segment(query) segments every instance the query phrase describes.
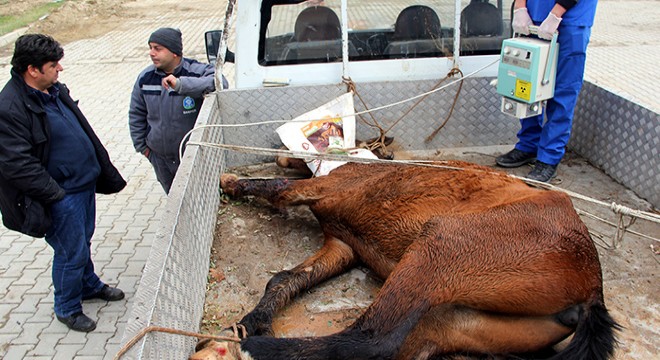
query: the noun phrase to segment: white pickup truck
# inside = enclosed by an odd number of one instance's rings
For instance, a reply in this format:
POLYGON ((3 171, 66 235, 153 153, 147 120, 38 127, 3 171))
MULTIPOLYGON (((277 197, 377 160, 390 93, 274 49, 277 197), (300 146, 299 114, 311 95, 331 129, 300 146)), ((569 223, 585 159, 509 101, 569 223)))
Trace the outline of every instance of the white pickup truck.
MULTIPOLYGON (((375 2, 358 0, 346 1, 335 0, 321 1, 262 1, 260 6, 240 7, 241 2, 233 9, 236 21, 235 42, 230 46, 235 52, 235 89, 255 88, 272 85, 317 85, 336 84, 349 77, 357 82, 396 81, 438 79, 455 67, 459 67, 466 74, 483 67, 499 57, 502 40, 511 36, 509 2, 505 6, 502 0, 492 1, 479 0, 465 1, 406 1, 394 0, 375 2)), ((491 66, 484 69, 478 76, 494 76, 498 67, 491 66)), ((215 46, 209 46, 212 53, 215 46)))
MULTIPOLYGON (((124 336, 124 344, 151 325, 193 332, 199 331, 209 284, 209 272, 215 229, 222 209, 219 176, 232 168, 272 162, 274 152, 283 145, 275 129, 285 122, 352 91, 356 122, 356 136, 361 139, 391 137, 394 141, 387 147, 396 159, 439 159, 451 157, 494 165, 494 155, 511 149, 520 123, 500 111, 500 97, 490 83, 496 76, 502 41, 510 36, 511 1, 495 0, 308 0, 229 0, 224 31, 211 31, 206 34, 209 57, 228 78, 231 85, 207 96, 182 158, 182 162, 169 195, 166 212, 146 266, 124 336)), ((561 185, 597 197, 620 194, 617 200, 635 208, 660 207, 658 159, 634 163, 643 154, 657 154, 658 140, 642 129, 657 129, 657 114, 589 83, 585 83, 576 109, 573 132, 569 146, 570 154, 560 168, 561 185), (613 141, 612 134, 627 134, 625 141, 613 141)), ((637 276, 619 268, 632 260, 634 267, 652 269, 658 265, 647 240, 626 234, 625 247, 642 255, 623 260, 610 250, 603 249, 606 302, 618 320, 631 318, 623 324, 632 330, 621 358, 644 358, 657 343, 654 337, 658 316, 634 312, 632 308, 657 308, 658 290, 649 284, 639 289, 645 296, 628 296, 625 284, 617 282, 621 271, 632 278, 637 276)), ((125 358, 140 359, 184 359, 193 352, 196 338, 153 331, 132 346, 125 358)), ((234 303, 233 298, 220 292, 216 301, 235 309, 249 311, 251 304, 234 303)), ((612 229, 588 223, 608 242, 612 229)), ((262 293, 264 287, 248 290, 255 297, 262 293)), ((657 235, 657 226, 640 230, 657 235)), ((259 244, 245 240, 246 248, 259 244)))

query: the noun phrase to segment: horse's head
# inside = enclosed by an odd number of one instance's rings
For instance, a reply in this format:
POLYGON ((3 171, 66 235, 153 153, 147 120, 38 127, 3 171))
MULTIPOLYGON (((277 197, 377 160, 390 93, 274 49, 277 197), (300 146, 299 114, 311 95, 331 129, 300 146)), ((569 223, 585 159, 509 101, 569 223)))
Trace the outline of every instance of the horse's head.
POLYGON ((240 347, 240 343, 225 341, 220 342, 208 339, 200 340, 195 348, 195 353, 189 357, 189 360, 251 360, 252 358, 244 353, 241 352, 240 347))

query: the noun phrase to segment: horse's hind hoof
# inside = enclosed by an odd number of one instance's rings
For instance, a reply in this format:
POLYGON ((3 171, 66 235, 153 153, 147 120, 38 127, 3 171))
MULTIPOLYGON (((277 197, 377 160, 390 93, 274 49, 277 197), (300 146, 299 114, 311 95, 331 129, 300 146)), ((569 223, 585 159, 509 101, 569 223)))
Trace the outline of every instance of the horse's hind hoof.
POLYGON ((575 305, 560 312, 555 315, 556 320, 561 324, 567 327, 572 328, 576 327, 582 315, 582 307, 579 305, 575 305))

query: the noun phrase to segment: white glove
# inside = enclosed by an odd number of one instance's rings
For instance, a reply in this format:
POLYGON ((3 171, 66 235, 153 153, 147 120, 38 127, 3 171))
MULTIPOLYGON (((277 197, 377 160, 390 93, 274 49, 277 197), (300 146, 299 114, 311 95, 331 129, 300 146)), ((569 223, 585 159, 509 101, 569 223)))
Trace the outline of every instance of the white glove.
POLYGON ((539 27, 538 32, 538 37, 544 39, 548 40, 552 40, 553 35, 557 30, 560 23, 563 20, 552 13, 550 13, 547 18, 543 21, 539 27))
POLYGON ((519 8, 514 11, 512 25, 514 32, 520 34, 525 35, 529 35, 529 26, 533 25, 532 20, 528 13, 527 8, 519 8))

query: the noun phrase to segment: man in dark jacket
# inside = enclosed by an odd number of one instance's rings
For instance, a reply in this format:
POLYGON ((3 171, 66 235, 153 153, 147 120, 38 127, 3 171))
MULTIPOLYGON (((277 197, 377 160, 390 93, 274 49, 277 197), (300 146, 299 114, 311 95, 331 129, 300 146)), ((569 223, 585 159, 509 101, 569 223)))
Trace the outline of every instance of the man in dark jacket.
POLYGON ((0 93, 0 208, 4 225, 8 228, 35 237, 43 237, 54 250, 52 275, 55 292, 54 310, 58 319, 73 330, 88 332, 95 329, 97 323, 82 312, 82 300, 98 298, 108 301, 122 300, 125 296, 121 290, 104 284, 95 273, 90 251, 92 234, 95 228, 95 192, 107 194, 116 193, 125 188, 126 182, 111 162, 107 152, 64 85, 58 82, 58 75, 63 69, 59 62, 63 56, 63 50, 59 43, 49 36, 40 34, 27 34, 16 40, 12 62, 11 78, 0 93))

